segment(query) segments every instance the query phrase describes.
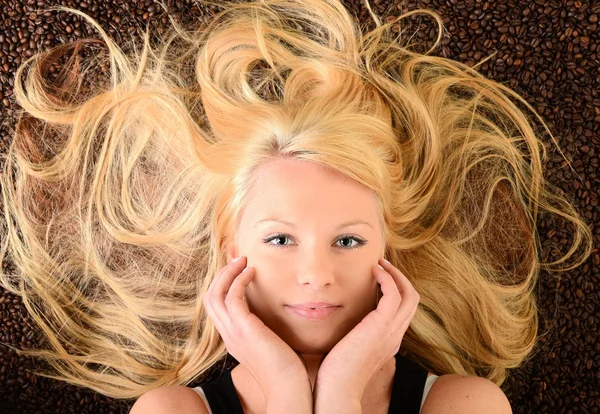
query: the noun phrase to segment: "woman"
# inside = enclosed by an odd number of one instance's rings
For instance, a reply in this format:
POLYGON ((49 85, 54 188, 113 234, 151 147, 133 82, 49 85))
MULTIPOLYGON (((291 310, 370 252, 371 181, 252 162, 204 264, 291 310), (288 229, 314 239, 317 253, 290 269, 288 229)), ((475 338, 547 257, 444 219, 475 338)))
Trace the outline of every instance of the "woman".
POLYGON ((229 351, 241 363, 206 392, 198 386, 198 395, 188 388, 179 386, 157 388, 143 395, 132 408, 131 413, 208 413, 208 407, 214 413, 278 413, 339 412, 392 413, 403 412, 442 413, 451 407, 459 412, 510 413, 510 404, 500 388, 490 381, 476 376, 444 375, 436 382, 437 376, 417 367, 398 353, 402 338, 417 308, 418 294, 401 271, 382 259, 385 249, 382 219, 375 194, 359 183, 315 163, 291 158, 269 161, 258 169, 234 235, 235 242, 228 247, 228 264, 215 278, 203 300, 208 313, 221 334, 229 351), (378 282, 384 295, 378 305, 376 296, 378 282), (233 259, 240 252, 248 256, 233 259), (427 391, 435 381, 428 398, 427 391))
POLYGON ((127 54, 118 48, 95 21, 74 9, 99 31, 110 53, 97 53, 82 63, 76 48, 66 70, 47 83, 68 46, 31 57, 16 72, 14 96, 23 108, 1 176, 4 205, 2 256, 8 255, 17 271, 1 273, 2 286, 19 295, 46 337, 49 349, 21 351, 44 358, 53 370, 43 374, 117 398, 136 398, 132 412, 220 412, 221 408, 247 412, 511 412, 501 388, 508 371, 530 358, 539 335, 534 289, 540 269, 565 262, 585 242, 585 253, 571 269, 585 260, 591 251, 591 232, 573 206, 542 177, 545 150, 526 116, 509 98, 514 97, 535 113, 520 96, 462 64, 405 48, 390 34, 390 22, 364 34, 342 4, 335 0, 271 1, 230 4, 199 32, 187 33, 178 27, 163 39, 159 55, 152 51, 147 33, 142 50, 127 54), (535 224, 539 210, 559 214, 573 223, 575 243, 563 260, 541 264, 535 224), (217 379, 191 387, 229 352, 240 364, 217 379), (110 82, 83 87, 85 74, 110 69, 110 82), (336 305, 333 311, 305 309, 318 306, 315 301, 336 305))

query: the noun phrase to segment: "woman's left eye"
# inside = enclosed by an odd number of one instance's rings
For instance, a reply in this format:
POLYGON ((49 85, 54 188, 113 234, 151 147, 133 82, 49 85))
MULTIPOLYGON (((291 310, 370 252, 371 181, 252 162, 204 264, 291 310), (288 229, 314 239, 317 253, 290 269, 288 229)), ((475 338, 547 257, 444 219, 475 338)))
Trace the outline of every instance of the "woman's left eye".
MULTIPOLYGON (((347 243, 341 248, 347 250, 358 248, 366 243, 366 241, 362 239, 355 236, 349 235, 345 235, 341 237, 335 242, 338 242, 346 240, 350 241, 350 245, 347 243), (352 241, 356 242, 356 244, 352 245, 352 241)), ((273 240, 282 239, 290 239, 289 235, 285 234, 277 234, 270 237, 263 239, 264 242, 273 246, 277 248, 282 248, 288 246, 285 244, 269 243, 273 240)))
POLYGON ((345 247, 349 249, 351 249, 356 248, 364 244, 365 242, 362 240, 352 236, 348 236, 350 237, 343 237, 337 240, 340 241, 346 240, 350 242, 350 245, 346 245, 345 247), (352 244, 353 240, 357 244, 353 245, 352 244))

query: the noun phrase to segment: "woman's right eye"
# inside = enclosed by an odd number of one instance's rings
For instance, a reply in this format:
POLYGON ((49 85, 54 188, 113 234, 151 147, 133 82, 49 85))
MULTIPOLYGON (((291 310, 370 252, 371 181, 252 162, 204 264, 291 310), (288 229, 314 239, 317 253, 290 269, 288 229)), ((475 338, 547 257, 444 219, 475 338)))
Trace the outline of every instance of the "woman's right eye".
POLYGON ((277 234, 264 239, 263 240, 264 242, 274 247, 278 248, 282 248, 287 246, 287 244, 271 243, 271 241, 276 240, 289 239, 288 235, 282 234, 277 234))

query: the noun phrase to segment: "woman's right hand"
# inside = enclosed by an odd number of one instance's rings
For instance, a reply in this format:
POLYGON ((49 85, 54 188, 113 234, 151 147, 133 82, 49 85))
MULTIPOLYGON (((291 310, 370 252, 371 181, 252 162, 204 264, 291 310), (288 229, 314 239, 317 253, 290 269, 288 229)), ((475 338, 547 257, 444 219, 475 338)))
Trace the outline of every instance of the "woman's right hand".
MULTIPOLYGON (((243 256, 237 260, 227 264, 215 276, 203 299, 203 303, 210 318, 221 335, 228 352, 252 374, 263 392, 268 405, 270 401, 279 397, 283 389, 296 383, 298 387, 306 387, 312 399, 312 390, 305 366, 297 353, 255 315, 251 313, 245 300, 245 288, 253 279, 255 272, 251 267, 245 268, 248 259, 243 256)), ((296 389, 294 393, 303 394, 306 390, 296 389)))

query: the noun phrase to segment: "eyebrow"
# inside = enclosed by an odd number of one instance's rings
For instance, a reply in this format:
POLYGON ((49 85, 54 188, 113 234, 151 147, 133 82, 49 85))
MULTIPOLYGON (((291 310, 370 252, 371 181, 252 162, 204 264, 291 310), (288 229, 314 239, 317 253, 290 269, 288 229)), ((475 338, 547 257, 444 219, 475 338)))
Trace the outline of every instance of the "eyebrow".
MULTIPOLYGON (((372 224, 362 220, 358 219, 342 223, 335 228, 335 230, 339 230, 346 227, 359 224, 365 224, 373 228, 372 224)), ((266 218, 256 222, 255 227, 264 222, 278 222, 286 225, 293 228, 297 228, 295 224, 287 221, 274 218, 266 218)))

